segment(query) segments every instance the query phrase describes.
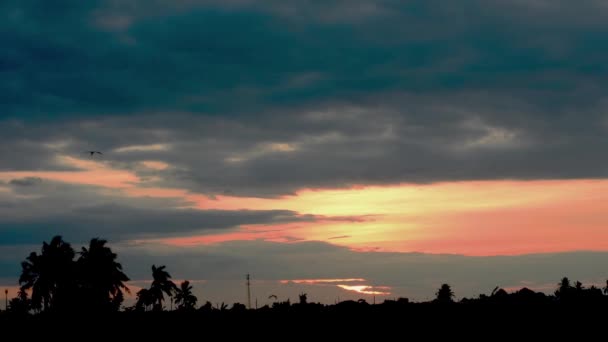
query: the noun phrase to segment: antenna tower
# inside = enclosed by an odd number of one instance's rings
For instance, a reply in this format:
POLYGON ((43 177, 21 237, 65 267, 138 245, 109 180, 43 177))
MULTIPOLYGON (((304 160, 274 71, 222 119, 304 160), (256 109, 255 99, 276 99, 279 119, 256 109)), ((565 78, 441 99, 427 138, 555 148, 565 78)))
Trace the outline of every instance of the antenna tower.
POLYGON ((247 295, 248 305, 248 309, 251 309, 251 301, 250 284, 250 276, 248 273, 246 277, 247 283, 247 295))

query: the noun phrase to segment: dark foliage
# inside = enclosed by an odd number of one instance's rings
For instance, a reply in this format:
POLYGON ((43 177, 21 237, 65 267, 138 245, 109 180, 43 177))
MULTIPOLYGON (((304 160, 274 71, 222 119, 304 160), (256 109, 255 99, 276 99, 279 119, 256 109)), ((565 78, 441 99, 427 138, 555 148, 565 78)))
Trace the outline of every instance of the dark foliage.
MULTIPOLYGON (((387 327, 405 325, 414 330, 431 323, 442 329, 431 328, 424 330, 431 338, 442 332, 483 331, 480 327, 491 328, 495 331, 507 332, 512 330, 531 331, 542 329, 541 321, 546 321, 552 332, 558 332, 565 327, 580 326, 591 327, 602 326, 603 321, 595 322, 591 317, 605 318, 605 312, 608 307, 608 282, 604 289, 563 278, 556 286, 555 292, 550 295, 524 288, 511 293, 497 286, 490 293, 455 301, 455 294, 449 283, 440 286, 433 301, 416 303, 404 298, 372 304, 363 299, 343 301, 330 306, 312 302, 305 293, 300 293, 298 302, 278 301, 275 295, 268 296, 275 301, 272 305, 250 310, 243 304, 212 303, 208 301, 197 309, 197 299, 192 292, 192 284, 188 281, 182 282, 179 287, 174 284, 165 266, 152 265, 152 281, 149 288, 138 290, 136 305, 120 311, 125 292, 130 292, 125 284, 129 280, 105 240, 95 239, 77 255, 69 244, 58 236, 43 244, 40 254, 32 252, 22 264, 21 287, 17 297, 10 300, 7 312, 0 313, 0 323, 4 326, 16 327, 23 322, 30 335, 29 327, 42 327, 30 331, 45 331, 65 322, 71 322, 73 326, 94 328, 95 321, 126 327, 141 334, 166 326, 175 327, 172 331, 193 332, 225 326, 254 329, 270 322, 281 327, 292 327, 292 331, 322 331, 326 329, 356 329, 364 327, 384 327, 382 331, 393 331, 387 327), (176 302, 176 310, 167 312, 163 306, 167 295, 176 302)), ((236 333, 248 330, 244 328, 237 331, 228 330, 236 333)))

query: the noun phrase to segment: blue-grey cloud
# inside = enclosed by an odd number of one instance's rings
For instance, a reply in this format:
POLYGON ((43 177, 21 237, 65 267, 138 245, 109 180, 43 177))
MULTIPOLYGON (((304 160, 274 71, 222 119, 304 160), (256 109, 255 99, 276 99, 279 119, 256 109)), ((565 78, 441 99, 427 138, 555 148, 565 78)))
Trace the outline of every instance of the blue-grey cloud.
POLYGON ((604 93, 606 70, 602 65, 608 51, 596 41, 606 33, 600 1, 543 3, 534 3, 470 0, 454 4, 432 1, 393 2, 384 0, 367 2, 317 1, 270 1, 260 5, 246 1, 192 1, 182 2, 156 1, 151 5, 129 0, 121 6, 112 1, 96 1, 75 5, 70 2, 8 1, 3 6, 2 34, 5 45, 2 91, 5 114, 46 116, 50 114, 83 113, 105 114, 157 110, 258 114, 269 106, 277 108, 321 101, 353 101, 386 91, 424 93, 463 90, 503 93, 537 102, 545 106, 593 104, 604 93), (359 7, 363 20, 321 20, 303 13, 331 13, 337 19, 351 15, 359 7), (572 10, 581 15, 573 18, 572 10))
POLYGON ((172 149, 108 154, 103 159, 117 167, 136 169, 139 161, 152 158, 174 166, 164 171, 137 170, 140 175, 161 178, 158 184, 183 187, 207 193, 267 196, 290 193, 304 187, 346 186, 359 183, 429 182, 447 180, 516 178, 520 179, 605 177, 606 115, 607 68, 603 67, 608 51, 599 41, 608 31, 601 1, 464 1, 457 4, 433 1, 215 1, 211 0, 189 1, 94 1, 81 4, 29 0, 2 2, 0 34, 5 52, 1 58, 0 170, 66 170, 55 158, 60 153, 79 155, 85 149, 100 149, 111 152, 126 146, 167 143, 172 149))
POLYGON ((9 183, 9 184, 19 186, 33 186, 42 182, 42 179, 38 177, 28 177, 24 178, 12 179, 9 183))
POLYGON ((62 235, 67 239, 76 243, 87 241, 94 237, 101 237, 116 241, 169 237, 176 237, 225 231, 237 228, 242 225, 313 221, 317 219, 313 216, 286 210, 200 210, 183 208, 189 204, 177 199, 131 198, 102 191, 94 187, 64 185, 46 181, 23 179, 17 179, 8 183, 13 186, 11 190, 0 192, 0 245, 33 244, 57 235, 62 235))

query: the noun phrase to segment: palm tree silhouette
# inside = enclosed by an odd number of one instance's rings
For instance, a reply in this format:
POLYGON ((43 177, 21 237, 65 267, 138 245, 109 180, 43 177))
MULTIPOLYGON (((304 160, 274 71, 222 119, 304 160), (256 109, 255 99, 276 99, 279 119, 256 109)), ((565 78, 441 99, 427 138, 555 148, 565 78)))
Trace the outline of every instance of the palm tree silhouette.
POLYGON ((70 244, 64 241, 61 236, 54 236, 50 243, 43 242, 43 246, 40 255, 33 251, 22 263, 22 271, 19 282, 23 291, 32 289, 32 305, 34 309, 38 310, 43 307, 45 311, 51 309, 62 309, 67 305, 70 298, 74 294, 75 286, 75 282, 73 260, 75 253, 70 244))
POLYGON ((154 310, 162 310, 162 302, 164 298, 163 292, 164 293, 171 297, 176 290, 177 290, 177 286, 170 280, 171 277, 169 273, 165 270, 166 266, 161 266, 157 267, 154 265, 152 265, 152 273, 153 281, 149 290, 151 293, 152 298, 154 298, 154 310))
POLYGON ((124 283, 130 279, 122 272, 122 265, 116 261, 117 256, 110 248, 106 246, 107 241, 102 239, 95 238, 90 241, 88 248, 83 247, 77 263, 83 293, 90 309, 97 310, 111 310, 115 311, 119 309, 123 299, 123 290, 130 294, 129 288, 124 283))
POLYGON ((197 297, 192 294, 192 286, 190 286, 190 282, 186 280, 180 284, 180 288, 176 290, 175 302, 177 305, 178 310, 192 310, 195 308, 197 301, 197 297))
POLYGON ((135 308, 138 311, 147 311, 149 307, 154 305, 155 301, 155 300, 150 290, 144 288, 137 292, 137 299, 136 303, 135 308))

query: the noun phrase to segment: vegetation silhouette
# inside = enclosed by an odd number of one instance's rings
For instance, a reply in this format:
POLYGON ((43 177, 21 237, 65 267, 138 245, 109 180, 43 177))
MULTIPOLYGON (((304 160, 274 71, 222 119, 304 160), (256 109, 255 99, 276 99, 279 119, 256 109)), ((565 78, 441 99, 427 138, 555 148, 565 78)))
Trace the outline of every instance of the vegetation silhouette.
POLYGON ((454 292, 452 290, 449 284, 443 284, 440 288, 436 293, 436 300, 438 303, 442 303, 444 304, 449 303, 453 303, 454 292))
POLYGON ((130 279, 122 272, 122 265, 116 261, 117 255, 112 252, 110 248, 106 246, 107 241, 95 238, 91 240, 88 248, 83 247, 78 260, 76 264, 80 282, 80 287, 81 295, 84 299, 88 308, 97 311, 118 311, 124 299, 123 290, 128 293, 131 293, 125 284, 130 279))
POLYGON ((77 291, 76 285, 75 264, 74 259, 75 253, 70 244, 64 241, 61 236, 55 236, 50 243, 44 242, 40 254, 32 252, 22 264, 22 273, 19 279, 21 290, 32 290, 32 308, 38 311, 41 309, 47 310, 64 311, 70 309, 70 300, 77 291))
POLYGON ((21 285, 18 300, 14 304, 22 308, 26 303, 26 291, 31 291, 32 295, 31 301, 27 301, 27 307, 37 312, 43 311, 48 312, 91 311, 95 312, 106 311, 118 311, 124 298, 123 291, 130 292, 125 284, 129 279, 122 271, 122 265, 116 261, 117 255, 106 245, 107 241, 95 238, 91 240, 88 247, 83 247, 78 260, 74 259, 76 254, 71 245, 63 240, 61 236, 54 236, 50 243, 44 242, 40 254, 32 252, 22 264, 22 271, 19 281, 21 285))
POLYGON ((193 295, 192 291, 192 287, 189 281, 186 280, 180 284, 180 286, 177 290, 175 298, 175 302, 178 310, 191 311, 195 309, 197 301, 197 297, 193 295))
POLYGON ((510 292, 497 286, 490 293, 457 300, 453 288, 448 284, 442 284, 436 292, 433 301, 413 302, 406 298, 387 299, 377 304, 370 304, 365 299, 341 301, 331 305, 312 302, 306 293, 300 293, 298 302, 292 303, 289 298, 280 302, 275 294, 267 297, 275 302, 253 310, 240 303, 213 303, 206 301, 198 308, 191 281, 185 280, 177 287, 165 265, 151 265, 151 286, 137 291, 134 306, 122 307, 126 294, 131 293, 126 285, 129 280, 115 254, 103 239, 95 238, 78 253, 60 236, 55 236, 48 242, 43 242, 40 252, 32 252, 23 261, 17 296, 10 300, 7 310, 0 313, 0 324, 4 322, 34 324, 48 323, 50 328, 67 321, 55 318, 71 314, 70 320, 99 331, 98 321, 89 318, 103 316, 105 320, 114 319, 113 324, 133 327, 134 332, 152 332, 153 328, 173 324, 181 331, 197 329, 201 322, 218 327, 222 324, 254 327, 272 322, 284 326, 294 325, 294 330, 303 331, 303 325, 337 327, 336 319, 343 319, 353 326, 379 326, 393 320, 397 325, 406 322, 414 327, 425 322, 439 323, 444 331, 458 331, 472 322, 479 326, 490 326, 504 330, 505 323, 517 316, 519 324, 511 323, 510 327, 539 328, 533 323, 545 318, 552 325, 575 326, 578 319, 586 326, 595 326, 591 313, 598 312, 598 325, 602 326, 608 306, 608 280, 605 287, 586 286, 581 282, 564 277, 557 283, 551 295, 525 288, 510 292), (175 301, 176 309, 168 312, 163 306, 167 298, 175 301), (571 315, 575 312, 585 314, 571 315))
POLYGON ((162 309, 162 303, 164 300, 164 294, 167 294, 167 296, 172 297, 177 290, 177 286, 170 280, 171 278, 170 274, 165 270, 166 266, 161 266, 157 267, 154 265, 152 265, 152 276, 153 280, 149 290, 154 301, 154 310, 158 311, 162 309))

